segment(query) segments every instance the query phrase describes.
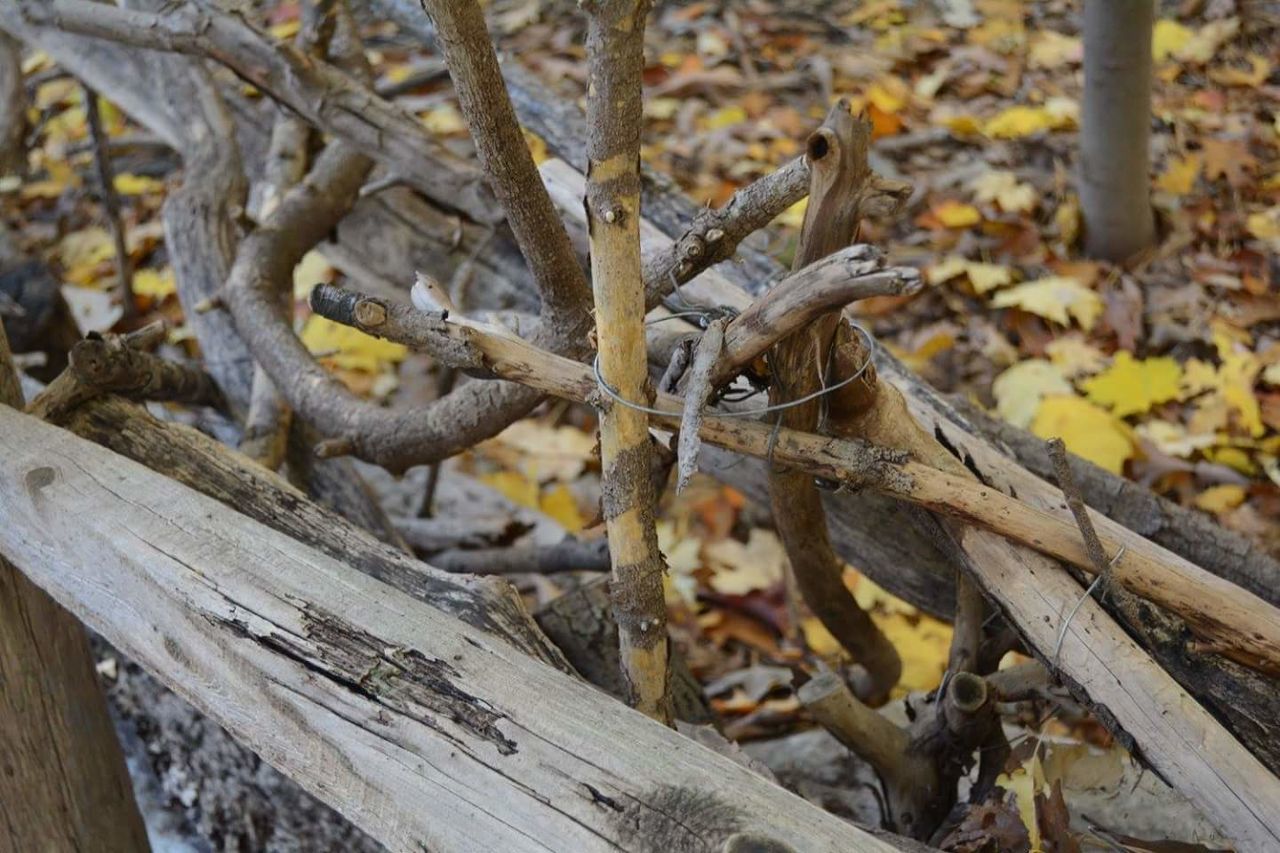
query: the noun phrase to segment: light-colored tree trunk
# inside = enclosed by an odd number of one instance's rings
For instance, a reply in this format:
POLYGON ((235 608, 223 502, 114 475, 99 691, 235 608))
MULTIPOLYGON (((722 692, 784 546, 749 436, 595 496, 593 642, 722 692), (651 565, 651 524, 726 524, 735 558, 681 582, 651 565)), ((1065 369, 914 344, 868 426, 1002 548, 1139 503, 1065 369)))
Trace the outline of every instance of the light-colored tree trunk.
MULTIPOLYGON (((80 623, 4 558, 0 556, 0 849, 18 851, 108 850, 125 852, 149 850, 145 828, 135 803, 131 785, 97 677, 87 637, 80 623)), ((0 326, 0 408, 22 405, 22 396, 4 332, 0 326)), ((85 562, 66 569, 92 573, 93 567, 85 562)))
POLYGON ((1083 212, 1086 250, 1091 257, 1121 262, 1152 246, 1155 234, 1149 191, 1149 140, 1151 116, 1152 40, 1154 0, 1086 0, 1084 15, 1084 61, 1085 87, 1081 133, 1079 192, 1083 212))
MULTIPOLYGON (((639 158, 644 25, 648 0, 599 0, 588 5, 588 173, 585 208, 588 219, 600 374, 622 400, 646 404, 649 391, 644 324, 645 308, 640 249, 639 158)), ((648 422, 646 415, 615 400, 608 400, 600 425, 603 478, 603 503, 612 560, 611 596, 619 632, 623 668, 636 709, 667 723, 672 717, 666 686, 668 645, 662 580, 665 569, 654 526, 648 422)))

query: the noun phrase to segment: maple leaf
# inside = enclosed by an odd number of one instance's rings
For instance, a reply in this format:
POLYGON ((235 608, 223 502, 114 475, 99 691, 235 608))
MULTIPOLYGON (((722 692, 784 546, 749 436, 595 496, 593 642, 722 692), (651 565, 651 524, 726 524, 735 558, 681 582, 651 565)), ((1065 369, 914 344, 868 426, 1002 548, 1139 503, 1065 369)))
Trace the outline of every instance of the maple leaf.
POLYGON ((1068 129, 1075 126, 1078 116, 1078 104, 1070 98, 1059 97, 1050 99, 1044 106, 1015 106, 1006 109, 985 123, 982 129, 987 136, 999 139, 1013 139, 1025 137, 1041 131, 1049 130, 1068 129))
POLYGON ((1176 399, 1180 396, 1181 367, 1173 358, 1163 357, 1135 360, 1129 352, 1120 351, 1110 369, 1085 382, 1081 386, 1091 401, 1110 407, 1117 416, 1145 413, 1154 405, 1176 399))
POLYGON ((354 328, 327 319, 318 315, 311 315, 307 320, 299 337, 312 353, 325 353, 325 359, 339 368, 372 373, 377 371, 385 364, 402 360, 407 353, 407 348, 403 345, 370 336, 354 328))
POLYGON ((1072 395, 1073 389, 1056 366, 1042 359, 1029 359, 1007 369, 994 380, 991 390, 997 401, 997 411, 1006 421, 1025 429, 1032 421, 1044 397, 1051 395, 1072 395))
POLYGON ((1060 437, 1071 452, 1117 474, 1122 473, 1124 463, 1133 453, 1133 441, 1125 424, 1105 410, 1084 399, 1073 396, 1045 397, 1031 424, 1031 432, 1043 439, 1060 437))
POLYGON ((1193 33, 1190 29, 1175 21, 1167 19, 1161 19, 1155 22, 1153 30, 1152 47, 1153 59, 1157 62, 1162 62, 1170 58, 1185 47, 1192 39, 1193 33))
POLYGON ((1099 296, 1074 278, 1063 276, 1051 276, 1003 290, 995 296, 991 303, 993 307, 1016 307, 1065 326, 1074 318, 1085 331, 1090 331, 1103 310, 1103 303, 1099 296))
POLYGON ((1240 187, 1248 183, 1250 173, 1257 167, 1257 160, 1250 153, 1245 142, 1241 140, 1222 140, 1209 138, 1202 141, 1205 175, 1210 181, 1224 176, 1231 186, 1240 187))
POLYGON ((1199 175, 1202 166, 1203 158, 1197 154, 1190 154, 1171 161, 1155 182, 1155 187, 1160 190, 1178 196, 1183 196, 1191 192, 1199 175))

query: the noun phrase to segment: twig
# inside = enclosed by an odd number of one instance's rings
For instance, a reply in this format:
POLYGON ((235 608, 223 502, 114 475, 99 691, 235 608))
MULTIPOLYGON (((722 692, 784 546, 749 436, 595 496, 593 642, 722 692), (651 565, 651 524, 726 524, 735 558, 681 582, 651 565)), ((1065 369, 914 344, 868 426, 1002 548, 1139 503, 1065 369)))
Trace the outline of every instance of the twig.
POLYGON ((125 231, 121 218, 120 201, 114 185, 114 176, 108 146, 108 137, 102 122, 97 92, 85 83, 81 83, 86 119, 92 142, 93 155, 100 197, 112 236, 114 245, 119 295, 126 320, 138 315, 132 287, 132 266, 127 247, 125 231))
POLYGON ((699 339, 694 350, 692 362, 686 377, 683 414, 678 447, 677 492, 682 492, 696 471, 698 454, 701 442, 699 430, 704 408, 714 390, 711 373, 720 359, 729 318, 723 317, 712 321, 699 339))

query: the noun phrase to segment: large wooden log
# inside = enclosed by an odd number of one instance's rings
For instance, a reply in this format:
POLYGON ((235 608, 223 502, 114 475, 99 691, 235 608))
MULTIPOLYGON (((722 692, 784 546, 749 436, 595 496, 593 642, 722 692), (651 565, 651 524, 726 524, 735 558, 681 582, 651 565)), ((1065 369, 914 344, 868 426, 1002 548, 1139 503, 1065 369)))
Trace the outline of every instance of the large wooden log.
POLYGON ((23 414, 0 411, 0 550, 65 606, 232 733, 392 849, 489 850, 717 850, 736 833, 763 836, 802 851, 895 849, 547 665, 144 467, 23 414))
MULTIPOLYGON (((4 557, 0 555, 0 848, 8 850, 74 850, 107 849, 125 852, 149 850, 146 832, 97 676, 88 639, 80 622, 4 557)), ((0 326, 0 410, 16 415, 9 407, 22 405, 22 394, 4 332, 0 326)), ((7 514, 0 514, 6 529, 15 526, 7 514)))

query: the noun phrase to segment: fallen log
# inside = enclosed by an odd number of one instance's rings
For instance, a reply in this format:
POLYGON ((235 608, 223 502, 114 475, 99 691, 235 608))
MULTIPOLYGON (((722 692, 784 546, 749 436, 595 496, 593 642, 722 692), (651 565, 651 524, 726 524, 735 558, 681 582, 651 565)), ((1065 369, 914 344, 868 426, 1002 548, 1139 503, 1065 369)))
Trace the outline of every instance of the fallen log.
POLYGON ((736 764, 631 711, 573 678, 528 658, 507 645, 141 466, 22 414, 0 411, 0 509, 7 521, 0 532, 0 550, 74 613, 264 757, 393 849, 597 850, 733 849, 742 834, 801 850, 891 850, 895 847, 816 808, 736 764))

